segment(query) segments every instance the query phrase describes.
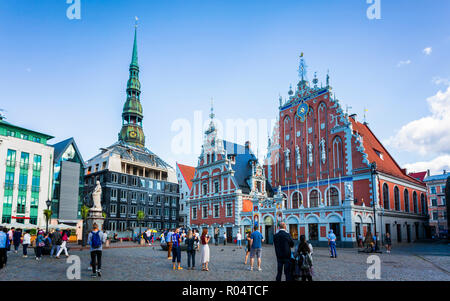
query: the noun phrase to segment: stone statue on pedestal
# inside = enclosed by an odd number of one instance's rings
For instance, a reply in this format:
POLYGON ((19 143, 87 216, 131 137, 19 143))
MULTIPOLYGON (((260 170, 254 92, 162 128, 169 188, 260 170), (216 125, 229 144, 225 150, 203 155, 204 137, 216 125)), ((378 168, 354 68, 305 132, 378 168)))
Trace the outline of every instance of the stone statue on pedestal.
POLYGON ((97 181, 96 184, 96 186, 92 194, 93 204, 92 210, 102 210, 101 201, 101 197, 102 189, 99 181, 97 181))
POLYGON ((96 181, 96 186, 92 194, 93 207, 91 208, 90 208, 87 221, 88 230, 92 229, 93 224, 96 223, 101 231, 105 219, 103 216, 101 201, 102 189, 99 181, 96 181))

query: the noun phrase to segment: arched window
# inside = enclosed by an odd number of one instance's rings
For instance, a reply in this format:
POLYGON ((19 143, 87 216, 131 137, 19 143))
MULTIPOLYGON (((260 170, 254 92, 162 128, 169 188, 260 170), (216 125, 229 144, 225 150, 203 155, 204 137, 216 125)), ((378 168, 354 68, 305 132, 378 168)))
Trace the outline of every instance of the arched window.
POLYGON ((333 141, 333 145, 332 143, 333 149, 333 171, 335 176, 339 176, 338 175, 343 173, 343 168, 342 170, 343 164, 343 158, 342 145, 342 141, 340 137, 336 137, 333 141))
POLYGON ((310 193, 310 207, 318 207, 319 205, 319 192, 316 190, 312 190, 310 193))
POLYGON ((415 191, 413 191, 413 209, 414 213, 418 213, 418 203, 417 192, 415 191))
POLYGON ((400 211, 400 199, 399 190, 397 186, 395 186, 394 189, 394 197, 395 209, 396 211, 400 211))
POLYGON ((292 209, 296 209, 299 208, 300 205, 302 201, 300 193, 297 191, 293 193, 292 198, 292 209))
POLYGON ((383 185, 383 201, 384 209, 388 209, 389 211, 390 207, 389 202, 390 202, 389 197, 389 193, 388 186, 385 182, 383 185))
POLYGON ((421 202, 422 214, 426 215, 427 213, 427 206, 425 197, 423 193, 421 193, 421 198, 420 196, 421 202))
POLYGON ((404 200, 405 212, 409 212, 409 192, 406 188, 404 191, 404 200))
POLYGON ((338 190, 334 187, 330 187, 327 192, 327 201, 329 206, 339 206, 339 195, 338 190))

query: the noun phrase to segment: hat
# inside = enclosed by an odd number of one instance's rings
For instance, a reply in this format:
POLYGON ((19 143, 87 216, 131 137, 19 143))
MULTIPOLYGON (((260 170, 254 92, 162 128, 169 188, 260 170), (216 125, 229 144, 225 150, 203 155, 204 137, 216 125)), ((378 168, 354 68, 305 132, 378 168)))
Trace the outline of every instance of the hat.
POLYGON ((329 232, 332 233, 333 233, 333 230, 331 228, 329 232))

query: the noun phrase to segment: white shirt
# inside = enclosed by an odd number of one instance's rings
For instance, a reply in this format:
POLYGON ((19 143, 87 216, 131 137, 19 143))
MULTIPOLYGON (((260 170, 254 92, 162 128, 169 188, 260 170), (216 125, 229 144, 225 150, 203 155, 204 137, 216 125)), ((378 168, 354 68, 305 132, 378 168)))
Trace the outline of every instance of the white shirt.
POLYGON ((23 239, 23 244, 29 244, 31 243, 30 239, 31 241, 31 235, 27 233, 25 233, 23 239))
POLYGON ((241 237, 242 239, 241 233, 237 233, 237 240, 241 240, 241 237))

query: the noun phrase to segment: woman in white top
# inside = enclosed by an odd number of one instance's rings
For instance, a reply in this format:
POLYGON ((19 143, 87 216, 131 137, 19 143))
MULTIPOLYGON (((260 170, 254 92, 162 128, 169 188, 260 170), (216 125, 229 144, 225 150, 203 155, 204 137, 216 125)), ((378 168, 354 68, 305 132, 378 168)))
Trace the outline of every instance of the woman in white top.
POLYGON ((30 230, 26 230, 24 235, 23 238, 23 243, 22 241, 23 249, 23 257, 26 258, 27 256, 27 251, 28 247, 31 243, 31 239, 30 230))
POLYGON ((238 230, 237 237, 237 246, 242 249, 241 240, 242 240, 242 236, 240 232, 240 230, 238 230))
POLYGON ((210 259, 210 251, 208 243, 209 243, 211 237, 208 234, 208 230, 204 227, 201 237, 200 241, 201 247, 201 257, 202 267, 202 271, 209 271, 208 266, 210 259))

